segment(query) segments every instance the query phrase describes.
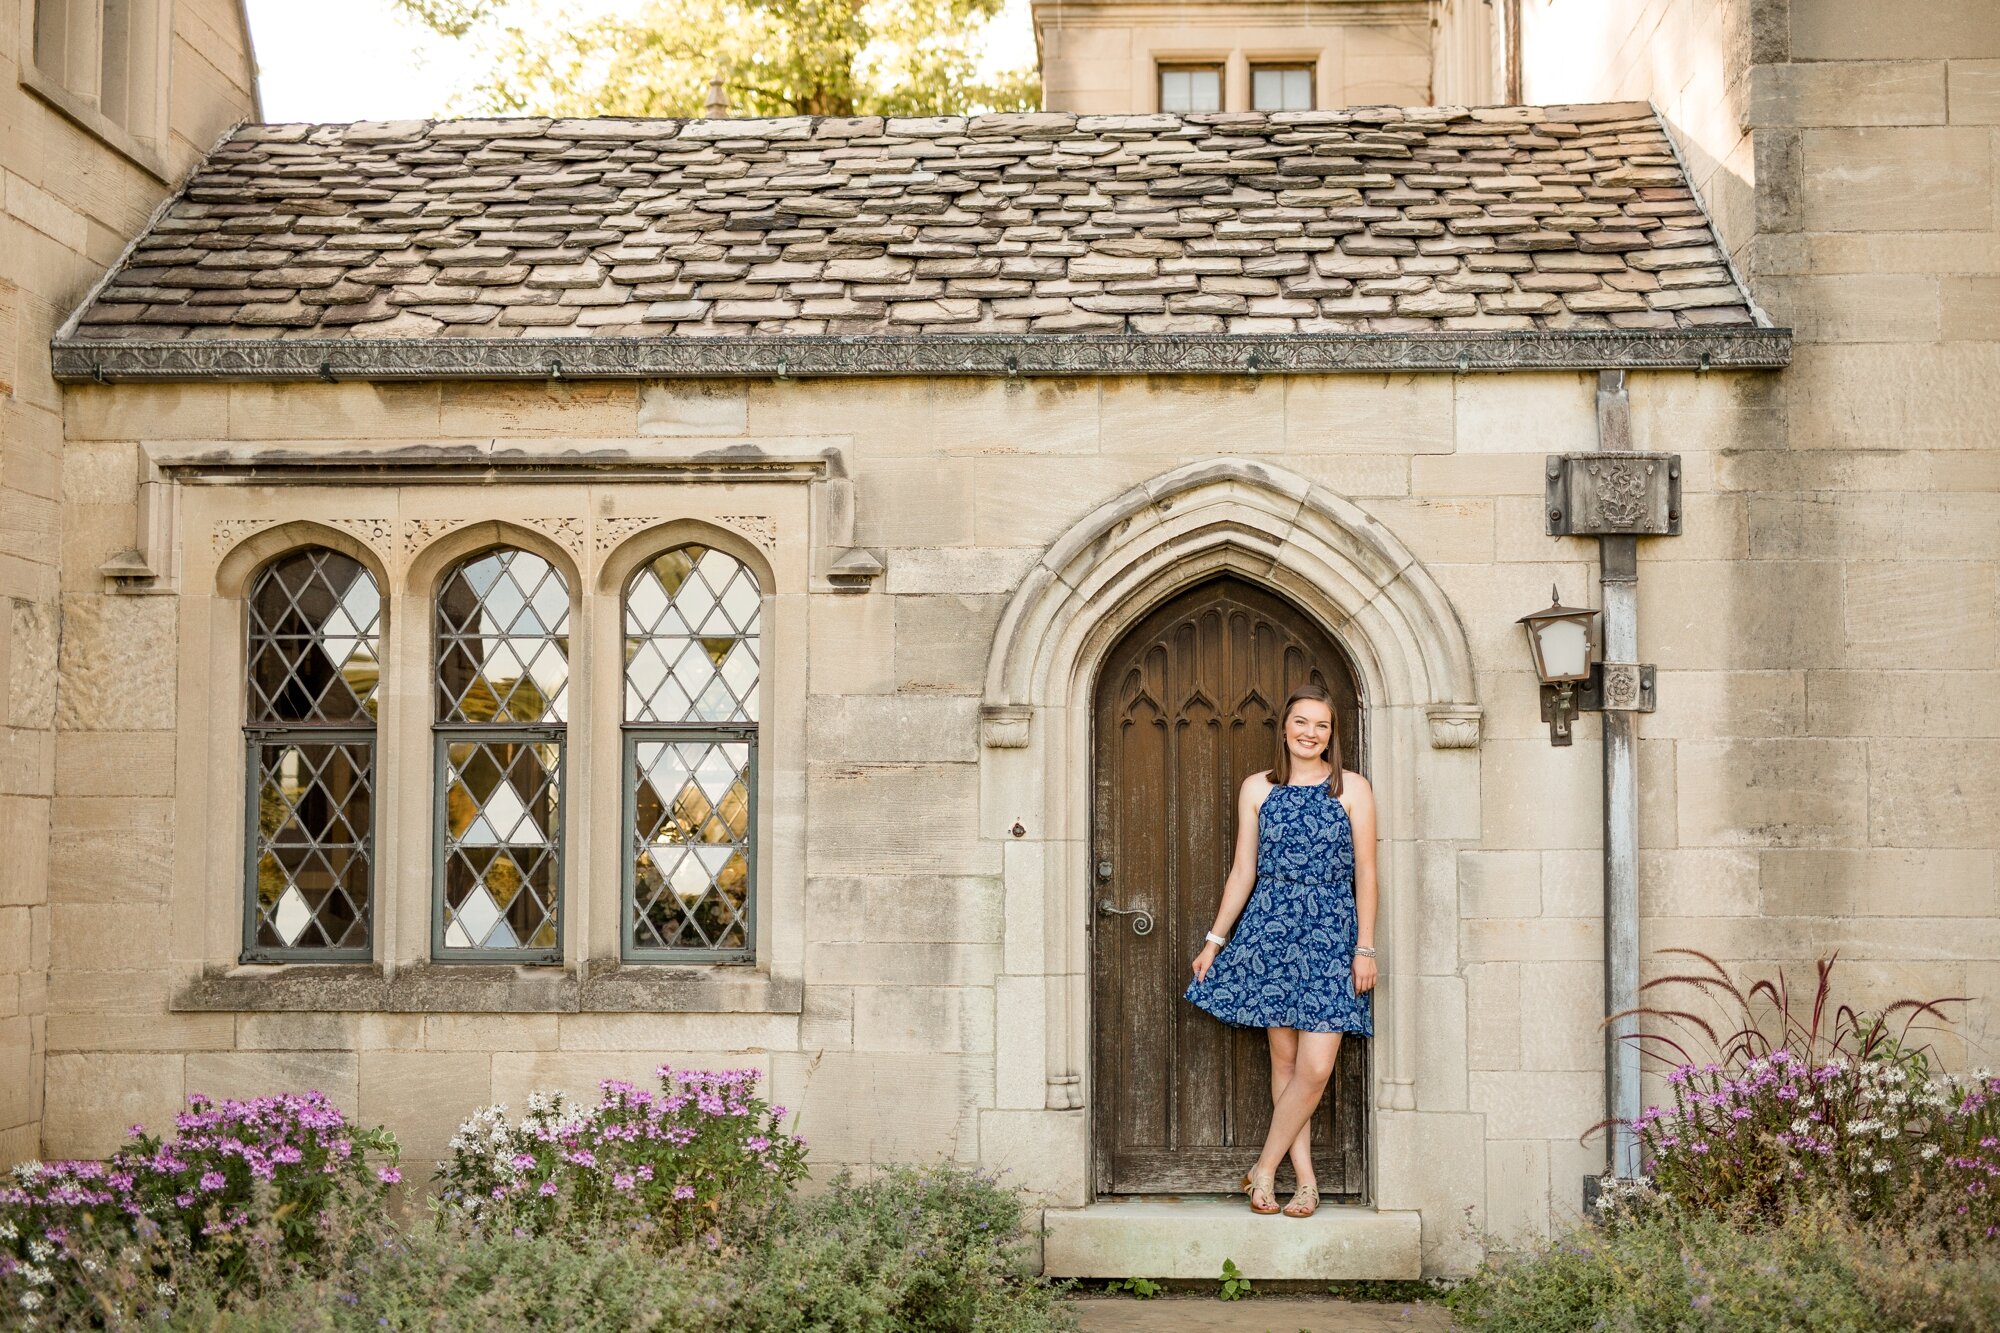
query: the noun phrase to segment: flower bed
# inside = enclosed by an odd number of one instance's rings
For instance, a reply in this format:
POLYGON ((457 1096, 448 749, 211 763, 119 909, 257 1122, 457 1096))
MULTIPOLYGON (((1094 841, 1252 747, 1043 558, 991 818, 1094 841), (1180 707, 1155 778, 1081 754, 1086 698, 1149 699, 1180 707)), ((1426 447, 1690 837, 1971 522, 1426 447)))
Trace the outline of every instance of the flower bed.
POLYGON ((242 1281, 257 1253, 270 1253, 309 1269, 332 1261, 335 1237, 351 1218, 380 1210, 385 1191, 399 1180, 394 1139, 384 1131, 358 1131, 320 1092, 307 1092, 237 1102, 191 1097, 169 1140, 132 1128, 132 1142, 105 1161, 32 1163, 16 1168, 0 1191, 0 1306, 52 1322, 107 1308, 131 1318, 171 1304, 182 1271, 196 1265, 225 1282, 242 1281))
POLYGON ((444 1202, 460 1218, 482 1230, 528 1234, 630 1234, 659 1249, 698 1240, 712 1248, 753 1233, 777 1201, 805 1177, 805 1140, 782 1131, 785 1107, 768 1105, 757 1094, 757 1071, 696 1072, 660 1067, 657 1093, 616 1079, 603 1082, 598 1103, 581 1107, 558 1095, 532 1095, 523 1119, 510 1124, 502 1105, 484 1108, 463 1124, 450 1145, 452 1157, 439 1172, 444 1202))

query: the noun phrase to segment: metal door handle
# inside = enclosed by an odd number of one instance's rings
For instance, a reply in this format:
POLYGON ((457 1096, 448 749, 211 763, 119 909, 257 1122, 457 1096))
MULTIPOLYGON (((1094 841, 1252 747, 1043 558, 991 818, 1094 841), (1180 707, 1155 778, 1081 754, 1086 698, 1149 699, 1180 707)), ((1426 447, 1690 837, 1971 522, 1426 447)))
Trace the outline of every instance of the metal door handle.
POLYGON ((1134 934, 1143 936, 1148 934, 1154 929, 1154 920, 1149 911, 1143 908, 1123 909, 1116 907, 1110 899, 1106 898, 1097 905, 1099 913, 1105 915, 1126 915, 1134 917, 1132 928, 1134 934))

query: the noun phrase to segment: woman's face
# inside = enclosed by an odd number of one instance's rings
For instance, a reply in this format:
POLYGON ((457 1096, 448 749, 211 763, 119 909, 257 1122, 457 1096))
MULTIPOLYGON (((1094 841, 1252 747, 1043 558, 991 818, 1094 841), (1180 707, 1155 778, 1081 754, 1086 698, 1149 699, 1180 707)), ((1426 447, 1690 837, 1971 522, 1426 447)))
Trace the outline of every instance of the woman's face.
POLYGON ((1333 724, 1330 706, 1323 701, 1307 699, 1296 702, 1285 720, 1285 739, 1294 762, 1320 759, 1330 745, 1333 724))

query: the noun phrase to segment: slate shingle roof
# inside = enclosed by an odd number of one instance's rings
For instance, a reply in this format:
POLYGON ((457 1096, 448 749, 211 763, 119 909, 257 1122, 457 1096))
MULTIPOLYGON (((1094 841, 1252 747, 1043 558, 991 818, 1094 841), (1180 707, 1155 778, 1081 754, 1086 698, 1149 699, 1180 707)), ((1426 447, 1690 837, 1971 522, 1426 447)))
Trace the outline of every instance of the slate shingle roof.
POLYGON ((500 120, 243 127, 217 148, 79 314, 68 341, 211 339, 489 339, 603 336, 637 338, 850 334, 1418 334, 1462 330, 1690 330, 1755 322, 1656 118, 1643 103, 1537 108, 1358 108, 1318 113, 811 120, 500 120))

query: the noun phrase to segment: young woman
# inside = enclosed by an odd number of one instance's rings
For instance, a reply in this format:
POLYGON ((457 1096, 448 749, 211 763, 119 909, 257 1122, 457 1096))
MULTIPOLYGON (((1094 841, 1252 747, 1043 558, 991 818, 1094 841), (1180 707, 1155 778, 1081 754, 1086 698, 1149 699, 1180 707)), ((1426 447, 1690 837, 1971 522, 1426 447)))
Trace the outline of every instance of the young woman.
POLYGON ((1325 688, 1309 683, 1292 692, 1282 712, 1282 741, 1275 769, 1250 775, 1238 789, 1236 846, 1213 927, 1195 960, 1186 998, 1224 1022, 1267 1029, 1274 1110, 1263 1150, 1241 1182, 1255 1213, 1276 1213, 1274 1173, 1288 1153, 1299 1183, 1284 1215, 1310 1217, 1319 1204, 1308 1126, 1333 1070, 1343 1033, 1372 1035, 1371 994, 1378 977, 1373 941, 1377 905, 1375 812, 1371 786, 1360 774, 1343 770, 1331 698, 1325 688))

